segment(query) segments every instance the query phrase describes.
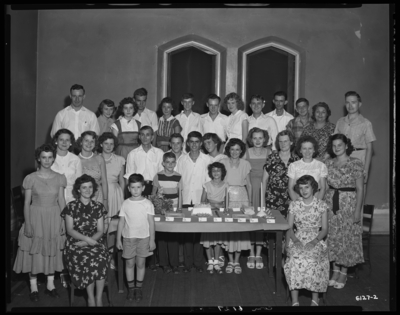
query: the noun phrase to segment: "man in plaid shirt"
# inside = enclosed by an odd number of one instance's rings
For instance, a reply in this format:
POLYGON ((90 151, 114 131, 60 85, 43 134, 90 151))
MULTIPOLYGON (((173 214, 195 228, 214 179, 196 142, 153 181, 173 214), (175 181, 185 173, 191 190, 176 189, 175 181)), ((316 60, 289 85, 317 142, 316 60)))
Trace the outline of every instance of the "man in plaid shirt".
POLYGON ((297 117, 289 121, 290 122, 286 125, 286 129, 290 131, 293 134, 295 142, 295 144, 300 137, 305 127, 312 123, 313 121, 310 114, 309 113, 309 101, 305 98, 300 98, 296 101, 295 105, 295 109, 298 113, 297 117))

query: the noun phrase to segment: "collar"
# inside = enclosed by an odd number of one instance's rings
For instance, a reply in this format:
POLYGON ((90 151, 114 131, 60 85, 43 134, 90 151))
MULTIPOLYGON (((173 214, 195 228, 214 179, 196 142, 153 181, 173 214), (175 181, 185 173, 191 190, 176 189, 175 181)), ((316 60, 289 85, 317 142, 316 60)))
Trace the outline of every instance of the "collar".
POLYGON ((167 121, 169 121, 175 118, 172 114, 168 119, 165 119, 164 116, 161 116, 160 120, 167 121))
POLYGON ((82 110, 83 111, 87 111, 87 107, 86 109, 83 105, 80 109, 81 110, 75 111, 74 108, 71 106, 73 105, 68 105, 70 106, 66 107, 66 110, 72 110, 76 112, 78 112, 82 110))
POLYGON ((182 110, 180 114, 181 116, 185 116, 188 118, 192 115, 195 116, 200 114, 193 112, 195 111, 190 111, 192 112, 188 115, 190 116, 186 116, 186 114, 185 115, 184 110, 182 110))
MULTIPOLYGON (((288 112, 287 114, 286 110, 283 109, 283 115, 281 116, 288 116, 288 112)), ((273 110, 272 115, 274 116, 276 116, 281 117, 276 114, 276 110, 277 109, 273 110)))
POLYGON ((265 117, 265 114, 264 113, 260 113, 262 114, 257 118, 255 118, 253 114, 250 116, 249 115, 249 120, 256 120, 261 119, 265 117))
MULTIPOLYGON (((139 151, 144 151, 145 152, 143 148, 143 145, 141 145, 136 149, 139 151)), ((151 151, 155 153, 154 146, 151 145, 151 147, 148 152, 151 151)))
MULTIPOLYGON (((357 124, 365 122, 365 118, 361 115, 363 114, 359 114, 356 119, 351 122, 353 124, 357 124)), ((350 124, 350 122, 347 114, 344 118, 344 121, 349 124, 350 124)))
POLYGON ((240 114, 244 112, 242 110, 238 110, 234 115, 235 116, 239 115, 240 114))
MULTIPOLYGON (((127 124, 128 122, 128 120, 123 116, 122 116, 118 119, 123 120, 125 120, 127 124)), ((129 122, 131 122, 132 120, 136 120, 135 119, 133 116, 129 122)))

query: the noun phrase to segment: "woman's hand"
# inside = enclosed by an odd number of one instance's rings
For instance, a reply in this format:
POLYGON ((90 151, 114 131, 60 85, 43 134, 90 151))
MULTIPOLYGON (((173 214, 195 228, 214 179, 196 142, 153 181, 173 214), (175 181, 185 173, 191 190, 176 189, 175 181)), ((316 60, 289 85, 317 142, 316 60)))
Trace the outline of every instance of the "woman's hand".
POLYGON ((353 224, 357 224, 360 223, 361 219, 361 213, 359 211, 355 211, 357 212, 354 212, 353 217, 353 224))
POLYGON ((88 245, 93 246, 98 244, 98 242, 93 239, 89 237, 87 237, 86 241, 88 245))
POLYGON ((299 248, 300 250, 303 246, 300 240, 296 238, 297 239, 293 241, 295 247, 299 248))
POLYGON ((156 249, 156 245, 154 241, 150 241, 149 246, 149 248, 150 246, 149 251, 154 251, 156 249))
POLYGON ((83 247, 88 246, 88 243, 84 241, 80 241, 74 244, 79 247, 83 247))
POLYGON ((307 243, 304 247, 305 250, 311 250, 316 246, 317 242, 317 240, 315 239, 307 243))
POLYGON ((29 238, 32 238, 33 236, 33 229, 31 225, 32 224, 30 224, 26 222, 25 221, 24 234, 25 236, 29 238))
POLYGON ((64 222, 62 222, 60 228, 60 233, 61 237, 63 235, 65 235, 65 226, 64 222))

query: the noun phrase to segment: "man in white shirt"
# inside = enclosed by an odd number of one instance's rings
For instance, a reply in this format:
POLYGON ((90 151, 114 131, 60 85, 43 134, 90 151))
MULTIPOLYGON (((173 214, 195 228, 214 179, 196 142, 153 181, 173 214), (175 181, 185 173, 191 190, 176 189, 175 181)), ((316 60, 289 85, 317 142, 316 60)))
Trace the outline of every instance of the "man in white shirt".
POLYGON ((248 134, 251 129, 256 127, 268 131, 269 139, 267 145, 271 147, 272 150, 276 150, 275 146, 275 142, 278 131, 278 127, 275 120, 270 116, 268 116, 262 113, 262 109, 263 109, 265 105, 265 101, 263 97, 259 95, 253 95, 251 98, 250 106, 253 112, 253 114, 247 118, 249 124, 248 129, 246 132, 246 139, 248 134))
POLYGON ((75 139, 78 139, 84 131, 93 131, 99 136, 100 129, 96 115, 90 110, 83 106, 83 102, 85 98, 85 91, 82 85, 74 84, 70 90, 70 97, 72 101, 70 105, 65 108, 57 113, 54 120, 50 134, 52 138, 56 132, 60 129, 64 128, 70 130, 74 135, 75 139))
POLYGON ((192 107, 194 104, 194 95, 190 93, 186 93, 182 95, 181 103, 185 109, 179 114, 176 117, 180 124, 182 128, 181 134, 186 142, 187 136, 191 131, 196 131, 201 132, 200 118, 200 114, 196 113, 192 111, 192 107))
MULTIPOLYGON (((204 183, 210 180, 207 168, 211 161, 209 156, 202 153, 200 150, 202 143, 202 136, 200 132, 193 131, 188 134, 188 138, 187 142, 190 149, 189 153, 185 155, 179 160, 177 172, 182 175, 181 183, 183 188, 182 193, 182 206, 185 207, 201 203, 200 202, 204 183)), ((204 258, 203 251, 203 247, 200 243, 200 239, 201 233, 182 233, 182 237, 184 245, 184 272, 188 272, 191 268, 195 268, 199 273, 203 272, 204 258)))
POLYGON ((266 115, 271 117, 274 118, 277 124, 278 129, 278 133, 283 130, 286 130, 286 126, 290 120, 294 118, 294 116, 284 110, 284 107, 287 103, 287 96, 286 92, 280 91, 279 91, 274 94, 274 97, 273 102, 275 106, 275 110, 272 111, 266 114, 266 115))
MULTIPOLYGON (((158 129, 158 121, 157 114, 153 111, 149 109, 146 108, 146 102, 148 93, 146 89, 144 88, 140 88, 134 91, 133 98, 138 106, 138 111, 134 117, 134 118, 140 122, 142 127, 145 126, 150 126, 153 130, 155 134, 158 129)), ((154 142, 155 142, 156 139, 154 139, 154 142)), ((155 143, 154 144, 153 142, 153 147, 155 144, 155 143)))
POLYGON ((139 137, 142 144, 137 148, 130 151, 127 157, 126 166, 126 172, 124 176, 127 184, 128 177, 132 174, 137 173, 141 174, 144 178, 145 182, 145 189, 142 194, 143 196, 147 196, 151 194, 152 190, 152 181, 155 175, 159 172, 163 170, 162 162, 164 152, 160 149, 155 147, 151 144, 153 140, 154 136, 154 132, 150 126, 145 126, 140 128, 140 132, 139 137))
MULTIPOLYGON (((226 141, 226 132, 228 117, 220 112, 220 97, 215 94, 209 94, 206 105, 209 109, 209 113, 201 115, 200 126, 201 124, 201 132, 203 135, 207 133, 216 133, 223 143, 224 144, 226 141)), ((221 148, 223 148, 222 144, 221 148)))

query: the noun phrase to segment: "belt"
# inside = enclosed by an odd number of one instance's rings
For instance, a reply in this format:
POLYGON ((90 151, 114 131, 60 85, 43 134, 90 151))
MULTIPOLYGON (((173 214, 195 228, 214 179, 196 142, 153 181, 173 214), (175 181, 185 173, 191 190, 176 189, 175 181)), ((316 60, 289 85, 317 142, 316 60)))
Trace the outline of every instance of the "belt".
POLYGON ((346 191, 344 192, 356 191, 356 188, 352 187, 336 188, 335 188, 330 185, 328 185, 330 189, 335 190, 332 200, 333 202, 332 212, 336 215, 336 213, 339 209, 339 191, 346 191))
POLYGON ((354 151, 358 151, 367 150, 365 148, 354 148, 354 151))

